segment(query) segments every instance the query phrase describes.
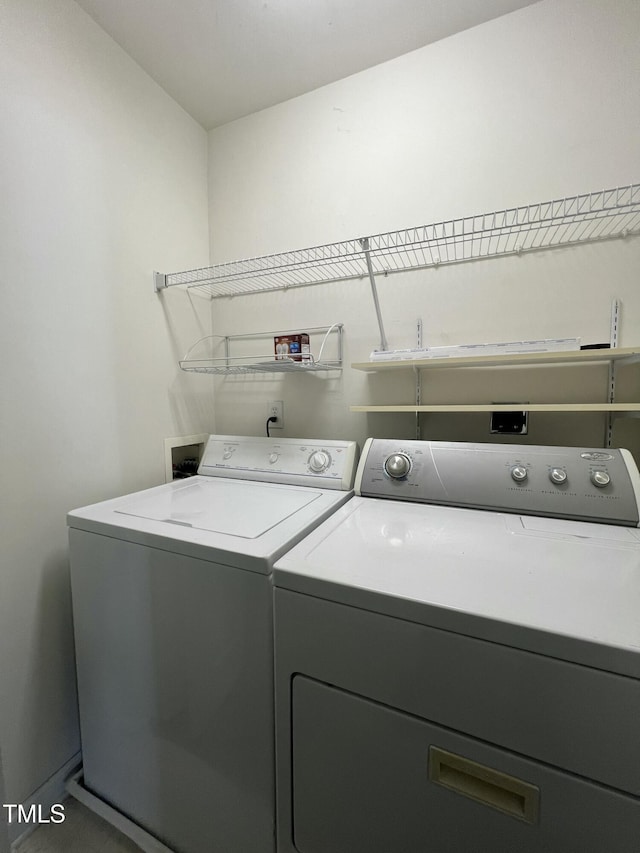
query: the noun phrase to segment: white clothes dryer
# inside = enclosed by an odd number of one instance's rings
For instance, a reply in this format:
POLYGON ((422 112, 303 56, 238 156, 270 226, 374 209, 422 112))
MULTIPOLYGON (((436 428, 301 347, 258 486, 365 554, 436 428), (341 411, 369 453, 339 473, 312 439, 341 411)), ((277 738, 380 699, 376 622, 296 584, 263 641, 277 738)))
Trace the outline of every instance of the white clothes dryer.
POLYGON ((85 800, 149 850, 171 849, 181 853, 210 853, 215 850, 248 853, 270 853, 274 848, 274 768, 272 570, 273 562, 351 497, 357 450, 353 442, 242 437, 211 435, 196 476, 73 511, 68 516, 85 800))
POLYGON ((278 824, 278 853, 389 853, 514 853, 635 853, 640 837, 640 590, 639 476, 633 458, 624 450, 381 440, 368 440, 356 478, 356 496, 278 561, 274 567, 278 824))

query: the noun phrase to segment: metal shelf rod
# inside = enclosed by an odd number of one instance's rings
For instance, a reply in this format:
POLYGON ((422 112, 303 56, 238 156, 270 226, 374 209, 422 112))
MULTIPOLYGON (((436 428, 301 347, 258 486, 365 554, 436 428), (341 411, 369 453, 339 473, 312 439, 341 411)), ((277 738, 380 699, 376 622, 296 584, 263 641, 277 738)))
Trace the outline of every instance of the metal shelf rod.
POLYGON ((371 261, 369 245, 369 238, 364 238, 360 240, 365 258, 366 262, 370 285, 380 333, 380 349, 385 352, 389 349, 385 333, 379 301, 376 283, 371 261))

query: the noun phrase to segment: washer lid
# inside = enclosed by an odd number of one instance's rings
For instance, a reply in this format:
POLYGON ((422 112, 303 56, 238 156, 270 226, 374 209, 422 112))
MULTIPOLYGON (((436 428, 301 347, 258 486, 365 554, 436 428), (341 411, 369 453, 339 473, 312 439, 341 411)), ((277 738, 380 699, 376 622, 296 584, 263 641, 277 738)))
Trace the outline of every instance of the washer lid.
POLYGON ((124 540, 141 546, 157 548, 250 571, 269 573, 274 562, 311 530, 352 497, 352 492, 234 479, 196 477, 171 482, 142 491, 76 509, 67 514, 69 528, 124 540))
POLYGON ((188 482, 182 487, 145 495, 120 505, 115 511, 120 514, 249 539, 256 539, 273 527, 319 498, 322 493, 309 490, 303 491, 281 487, 277 489, 265 484, 227 481, 211 482, 198 477, 197 481, 188 482))

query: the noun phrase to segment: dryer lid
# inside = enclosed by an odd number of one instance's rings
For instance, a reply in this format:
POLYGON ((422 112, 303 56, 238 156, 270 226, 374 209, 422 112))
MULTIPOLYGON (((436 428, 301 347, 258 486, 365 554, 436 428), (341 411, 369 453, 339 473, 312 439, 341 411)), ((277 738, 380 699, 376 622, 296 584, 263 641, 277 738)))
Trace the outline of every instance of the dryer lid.
POLYGON ((179 488, 168 489, 123 503, 115 511, 120 514, 249 539, 255 539, 319 498, 322 494, 317 491, 296 489, 242 481, 205 480, 198 478, 179 488))

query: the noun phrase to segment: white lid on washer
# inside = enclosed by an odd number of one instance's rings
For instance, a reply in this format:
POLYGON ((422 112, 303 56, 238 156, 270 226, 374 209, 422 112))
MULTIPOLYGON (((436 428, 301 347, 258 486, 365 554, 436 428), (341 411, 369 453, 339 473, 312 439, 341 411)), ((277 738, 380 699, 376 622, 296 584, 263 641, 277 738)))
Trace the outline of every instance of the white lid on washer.
POLYGON ((256 538, 321 497, 321 492, 311 490, 289 489, 282 487, 275 489, 269 484, 227 481, 210 481, 202 478, 186 482, 180 487, 141 496, 120 505, 115 511, 120 514, 249 539, 256 538))

